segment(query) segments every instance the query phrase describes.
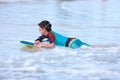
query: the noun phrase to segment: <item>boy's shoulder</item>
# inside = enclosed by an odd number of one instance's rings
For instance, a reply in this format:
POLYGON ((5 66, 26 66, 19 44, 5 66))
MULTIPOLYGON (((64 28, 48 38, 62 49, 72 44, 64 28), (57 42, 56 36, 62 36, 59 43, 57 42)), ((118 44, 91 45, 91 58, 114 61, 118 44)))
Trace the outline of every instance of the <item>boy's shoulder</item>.
POLYGON ((54 37, 54 33, 51 31, 50 33, 49 31, 49 36, 54 37))

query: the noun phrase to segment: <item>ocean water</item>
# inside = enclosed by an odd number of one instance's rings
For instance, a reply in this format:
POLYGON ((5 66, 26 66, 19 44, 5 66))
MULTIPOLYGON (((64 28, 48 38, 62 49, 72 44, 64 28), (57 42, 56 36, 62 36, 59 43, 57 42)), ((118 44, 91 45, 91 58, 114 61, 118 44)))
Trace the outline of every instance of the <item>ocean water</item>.
POLYGON ((0 80, 120 80, 120 13, 120 9, 119 0, 0 0, 0 57, 0 80), (53 49, 33 49, 24 47, 23 45, 18 42, 21 40, 34 40, 40 35, 37 24, 43 20, 48 20, 52 23, 53 27, 52 27, 54 31, 58 32, 66 36, 72 37, 76 37, 83 41, 93 45, 99 45, 104 47, 102 48, 89 48, 86 50, 80 48, 78 49, 73 49, 57 46, 53 49))

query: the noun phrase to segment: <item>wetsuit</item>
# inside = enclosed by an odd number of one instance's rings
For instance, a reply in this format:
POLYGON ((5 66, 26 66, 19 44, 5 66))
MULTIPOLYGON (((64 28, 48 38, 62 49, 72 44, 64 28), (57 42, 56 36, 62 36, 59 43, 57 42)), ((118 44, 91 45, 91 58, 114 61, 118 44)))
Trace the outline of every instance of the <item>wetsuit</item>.
POLYGON ((88 44, 83 42, 78 39, 74 38, 69 38, 57 33, 53 31, 49 32, 47 36, 43 35, 38 38, 37 40, 40 40, 38 41, 43 42, 43 39, 47 38, 47 41, 50 43, 55 43, 55 45, 68 47, 73 48, 78 48, 82 46, 82 45, 91 46, 88 44))

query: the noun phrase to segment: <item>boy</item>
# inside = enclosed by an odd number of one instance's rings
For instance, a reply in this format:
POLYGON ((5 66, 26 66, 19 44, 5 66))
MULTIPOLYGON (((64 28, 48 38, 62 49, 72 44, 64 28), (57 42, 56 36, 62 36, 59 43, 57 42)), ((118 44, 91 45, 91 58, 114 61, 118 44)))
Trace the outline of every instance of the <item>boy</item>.
POLYGON ((49 21, 43 20, 45 21, 43 21, 38 24, 39 26, 39 30, 42 36, 41 36, 37 39, 36 40, 34 43, 34 46, 38 48, 44 47, 47 48, 54 48, 55 46, 55 45, 68 47, 73 48, 73 49, 78 48, 84 45, 89 46, 91 45, 88 44, 83 42, 78 39, 74 38, 69 38, 55 32, 51 30, 52 25, 51 24, 49 21), (47 39, 48 43, 44 43, 45 39, 47 39))

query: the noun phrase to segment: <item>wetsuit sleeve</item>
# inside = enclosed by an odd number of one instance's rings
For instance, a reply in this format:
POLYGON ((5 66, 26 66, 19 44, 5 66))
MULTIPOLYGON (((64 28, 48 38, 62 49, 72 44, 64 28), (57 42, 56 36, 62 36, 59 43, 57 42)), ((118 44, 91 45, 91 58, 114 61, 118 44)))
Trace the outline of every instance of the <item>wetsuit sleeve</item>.
POLYGON ((43 34, 42 36, 41 36, 35 40, 35 41, 39 40, 41 43, 43 39, 46 38, 43 34))
POLYGON ((50 43, 54 43, 55 41, 55 37, 53 33, 51 31, 48 36, 48 38, 50 42, 50 43))

